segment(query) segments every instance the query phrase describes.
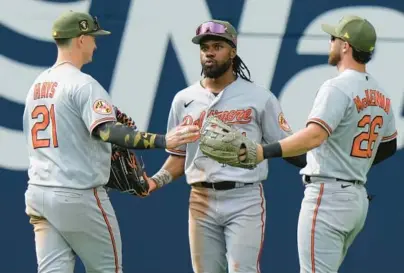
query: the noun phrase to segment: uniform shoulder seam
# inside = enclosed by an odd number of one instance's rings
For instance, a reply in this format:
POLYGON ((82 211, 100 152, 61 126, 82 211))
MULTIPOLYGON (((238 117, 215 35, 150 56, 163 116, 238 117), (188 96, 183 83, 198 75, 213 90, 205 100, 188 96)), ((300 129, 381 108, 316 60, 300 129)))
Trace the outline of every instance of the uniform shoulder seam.
POLYGON ((174 96, 173 101, 177 101, 180 96, 187 92, 191 90, 191 88, 196 87, 196 86, 198 83, 199 82, 195 82, 195 83, 180 90, 176 92, 174 96))
POLYGON ((97 83, 98 83, 98 81, 94 79, 94 78, 90 76, 90 80, 87 82, 86 82, 80 86, 77 90, 80 90, 84 87, 90 84, 97 83))
POLYGON ((329 80, 328 80, 321 86, 323 87, 324 85, 324 87, 328 86, 334 88, 345 95, 345 96, 349 98, 349 95, 344 92, 341 88, 334 84, 329 80))

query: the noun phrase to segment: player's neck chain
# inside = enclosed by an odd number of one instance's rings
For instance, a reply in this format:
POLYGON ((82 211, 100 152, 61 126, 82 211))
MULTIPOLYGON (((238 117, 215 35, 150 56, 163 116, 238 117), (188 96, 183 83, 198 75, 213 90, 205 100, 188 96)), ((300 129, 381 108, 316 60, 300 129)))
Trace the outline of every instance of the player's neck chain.
POLYGON ((52 67, 53 68, 55 68, 63 64, 68 63, 74 66, 74 64, 72 62, 68 61, 63 61, 59 63, 55 63, 52 67))

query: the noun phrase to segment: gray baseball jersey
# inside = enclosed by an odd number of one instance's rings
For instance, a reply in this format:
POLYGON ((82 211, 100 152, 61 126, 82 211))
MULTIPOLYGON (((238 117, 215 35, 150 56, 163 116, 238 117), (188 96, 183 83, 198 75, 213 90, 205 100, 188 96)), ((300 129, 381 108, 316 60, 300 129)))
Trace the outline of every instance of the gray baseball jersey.
MULTIPOLYGON (((199 81, 176 94, 170 110, 167 129, 169 130, 181 124, 195 124, 201 127, 206 117, 213 115, 217 116, 222 120, 234 126, 251 139, 259 143, 271 143, 286 137, 291 134, 291 130, 283 115, 280 105, 277 99, 270 91, 239 78, 216 96, 202 87, 199 81)), ((219 163, 203 155, 199 148, 199 140, 167 152, 178 155, 186 155, 185 174, 189 184, 202 181, 216 182, 223 181, 251 182, 262 181, 267 178, 268 166, 267 161, 260 163, 256 169, 249 170, 228 166, 224 167, 219 163)))
POLYGON ((329 138, 320 146, 307 153, 307 166, 301 170, 301 174, 313 176, 331 177, 349 180, 357 180, 366 182, 366 177, 374 159, 380 142, 391 140, 397 136, 397 132, 390 97, 380 86, 370 74, 362 73, 352 70, 346 70, 338 76, 325 82, 319 90, 316 96, 312 110, 309 116, 308 123, 313 122, 322 126, 329 133, 329 138))
POLYGON ((26 214, 30 216, 30 222, 34 227, 38 268, 39 272, 73 272, 76 254, 80 258, 88 272, 122 272, 122 256, 120 230, 114 211, 104 187, 109 178, 110 170, 111 144, 103 142, 92 137, 91 132, 99 123, 117 120, 108 94, 96 80, 68 63, 64 63, 46 70, 38 76, 27 95, 23 119, 23 127, 26 138, 30 164, 28 172, 29 177, 28 188, 25 194, 26 214))
MULTIPOLYGON (((257 168, 250 170, 225 166, 203 155, 199 149, 199 140, 167 152, 178 155, 186 155, 185 166, 185 174, 188 183, 205 182, 217 183, 224 181, 237 181, 238 187, 234 189, 220 191, 199 187, 192 187, 189 204, 189 235, 193 272, 260 272, 259 265, 260 255, 263 243, 266 218, 265 196, 261 182, 267 178, 268 168, 267 161, 261 162, 257 168), (244 185, 251 182, 253 185, 244 185)), ((231 124, 258 143, 271 143, 286 137, 292 132, 284 117, 278 101, 271 92, 254 84, 239 78, 228 86, 216 96, 209 91, 203 88, 199 82, 177 93, 172 103, 168 121, 168 130, 180 124, 195 124, 201 127, 207 117, 211 115, 217 116, 225 122, 231 124)))
POLYGON ((92 130, 99 124, 103 122, 116 120, 114 112, 109 95, 105 90, 96 80, 69 64, 49 69, 43 72, 35 81, 27 94, 23 119, 23 128, 27 143, 30 164, 29 169, 29 183, 44 186, 78 189, 88 189, 107 184, 109 178, 110 166, 111 144, 102 142, 91 137, 92 130))
POLYGON ((337 179, 352 180, 358 180, 366 183, 368 173, 381 142, 394 139, 397 135, 390 97, 379 85, 371 75, 352 70, 345 70, 336 77, 325 82, 318 91, 308 122, 313 122, 322 126, 329 133, 329 138, 317 148, 307 152, 307 166, 301 170, 302 174, 311 176, 311 183, 306 185, 298 222, 298 245, 300 272, 304 273, 315 272, 337 272, 346 255, 349 248, 364 226, 368 211, 369 204, 366 188, 361 184, 348 183, 337 179))

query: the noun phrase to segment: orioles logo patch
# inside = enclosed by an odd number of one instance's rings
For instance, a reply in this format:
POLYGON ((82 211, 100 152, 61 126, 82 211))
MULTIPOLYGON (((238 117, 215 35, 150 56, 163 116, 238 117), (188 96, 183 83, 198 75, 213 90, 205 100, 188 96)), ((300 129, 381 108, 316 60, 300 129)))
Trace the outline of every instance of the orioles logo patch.
POLYGON ((94 112, 99 113, 97 114, 107 115, 112 113, 112 106, 107 102, 104 100, 100 99, 94 102, 93 108, 94 112))
POLYGON ((278 117, 278 121, 279 125, 283 131, 284 130, 286 132, 291 132, 291 129, 288 123, 285 118, 283 113, 281 112, 278 117))

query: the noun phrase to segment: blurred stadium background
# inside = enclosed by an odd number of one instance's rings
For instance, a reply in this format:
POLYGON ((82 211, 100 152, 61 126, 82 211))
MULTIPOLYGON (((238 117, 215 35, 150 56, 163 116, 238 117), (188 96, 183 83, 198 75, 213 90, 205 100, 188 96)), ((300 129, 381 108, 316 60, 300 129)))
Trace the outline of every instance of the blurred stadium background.
MULTIPOLYGON (((251 71, 254 81, 269 88, 280 100, 285 113, 294 131, 302 128, 317 89, 323 81, 336 74, 335 68, 327 66, 328 38, 319 28, 322 22, 335 23, 345 14, 355 14, 369 19, 377 29, 378 39, 375 58, 369 65, 369 71, 376 76, 391 95, 399 132, 398 142, 401 150, 404 146, 403 96, 404 92, 404 0, 344 0, 336 1, 314 0, 101 0, 88 1, 72 0, 0 0, 0 78, 0 179, 3 192, 0 201, 2 215, 0 256, 1 260, 0 273, 25 273, 36 272, 33 232, 24 211, 24 193, 26 186, 28 162, 22 132, 22 117, 25 95, 32 81, 41 70, 53 64, 56 54, 50 31, 53 20, 64 10, 88 11, 98 17, 102 26, 112 31, 112 36, 99 39, 93 63, 85 67, 84 71, 94 76, 110 93, 115 104, 135 119, 139 128, 155 132, 164 132, 170 103, 175 93, 200 77, 199 48, 190 42, 198 24, 211 18, 229 20, 239 31, 239 53, 251 71)), ((187 213, 189 188, 182 178, 171 185, 142 200, 113 193, 111 198, 120 222, 123 242, 123 263, 125 272, 158 273, 192 273, 188 246, 187 213)), ((404 216, 403 207, 404 180, 401 170, 404 160, 404 152, 400 150, 397 155, 371 170, 368 187, 369 191, 376 196, 370 207, 366 226, 351 248, 340 273, 403 273, 404 216)), ((271 160, 269 179, 264 184, 267 201, 267 222, 265 243, 262 258, 262 273, 298 273, 296 228, 303 188, 297 169, 280 160, 271 160)), ((158 170, 167 156, 164 151, 149 151, 142 153, 149 175, 158 170)), ((76 272, 85 272, 79 261, 76 272)))

